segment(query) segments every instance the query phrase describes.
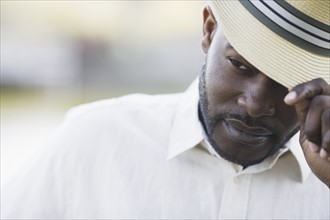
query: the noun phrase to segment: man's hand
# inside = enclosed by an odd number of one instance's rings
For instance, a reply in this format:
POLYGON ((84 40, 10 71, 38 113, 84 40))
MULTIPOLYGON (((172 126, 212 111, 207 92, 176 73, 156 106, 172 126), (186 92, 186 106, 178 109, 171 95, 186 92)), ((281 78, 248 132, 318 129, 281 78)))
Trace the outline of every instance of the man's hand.
POLYGON ((323 79, 316 79, 311 81, 301 84, 293 88, 290 93, 286 96, 284 100, 287 104, 295 107, 297 113, 300 126, 300 141, 306 160, 314 174, 330 188, 330 85, 326 83, 323 79))

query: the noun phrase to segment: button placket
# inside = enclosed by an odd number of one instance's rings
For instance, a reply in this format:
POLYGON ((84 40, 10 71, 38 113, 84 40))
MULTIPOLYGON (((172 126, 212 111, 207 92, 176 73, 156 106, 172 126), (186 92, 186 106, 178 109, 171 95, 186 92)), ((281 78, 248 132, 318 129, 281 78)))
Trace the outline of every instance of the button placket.
POLYGON ((250 185, 251 175, 249 174, 240 174, 242 175, 237 175, 230 179, 227 184, 224 190, 219 213, 219 219, 245 219, 247 215, 247 210, 250 185))

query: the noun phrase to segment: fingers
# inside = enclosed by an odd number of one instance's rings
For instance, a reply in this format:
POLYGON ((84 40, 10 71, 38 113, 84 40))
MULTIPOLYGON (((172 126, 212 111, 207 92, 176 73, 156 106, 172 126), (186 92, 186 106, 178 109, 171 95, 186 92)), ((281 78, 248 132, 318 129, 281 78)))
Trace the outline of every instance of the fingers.
POLYGON ((286 104, 290 105, 294 105, 303 100, 312 98, 317 95, 323 94, 324 95, 330 95, 330 87, 324 80, 319 78, 320 79, 315 79, 311 81, 301 84, 300 84, 292 89, 290 93, 288 93, 284 100, 286 104))
POLYGON ((306 120, 305 121, 303 127, 308 140, 318 145, 323 147, 323 145, 324 145, 325 149, 330 152, 329 147, 325 144, 323 144, 323 138, 327 131, 329 131, 330 127, 330 96, 322 95, 320 95, 315 97, 310 101, 309 108, 307 112, 306 120))
POLYGON ((288 93, 284 100, 286 104, 290 105, 295 107, 298 117, 301 129, 301 130, 306 136, 307 140, 315 144, 314 149, 319 153, 322 158, 328 158, 330 154, 330 85, 326 83, 323 79, 314 79, 314 80, 301 84, 293 88, 290 93, 288 93))
MULTIPOLYGON (((329 156, 330 154, 330 108, 327 108, 322 114, 322 150, 323 148, 325 152, 320 152, 321 157, 325 158, 330 157, 325 154, 326 151, 329 156)), ((330 103, 330 100, 329 101, 330 103)))

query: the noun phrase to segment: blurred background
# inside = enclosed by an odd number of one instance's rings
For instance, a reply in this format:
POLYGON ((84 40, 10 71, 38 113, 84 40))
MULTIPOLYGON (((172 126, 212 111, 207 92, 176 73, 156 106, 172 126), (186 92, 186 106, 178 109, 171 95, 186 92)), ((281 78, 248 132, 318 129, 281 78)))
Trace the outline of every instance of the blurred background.
POLYGON ((1 0, 1 107, 1 184, 3 185, 43 148, 61 121, 66 111, 71 107, 84 103, 102 99, 106 99, 136 92, 152 94, 180 92, 185 90, 199 74, 204 57, 200 45, 202 34, 202 12, 205 1, 70 1, 64 0, 42 1, 29 1, 1 0))

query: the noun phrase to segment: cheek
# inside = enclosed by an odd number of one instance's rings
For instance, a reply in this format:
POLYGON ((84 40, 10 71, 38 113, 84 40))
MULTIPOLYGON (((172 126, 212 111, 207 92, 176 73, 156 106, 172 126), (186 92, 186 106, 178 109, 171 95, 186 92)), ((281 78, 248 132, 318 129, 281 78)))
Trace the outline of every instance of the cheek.
MULTIPOLYGON (((237 86, 237 80, 234 79, 230 73, 229 69, 226 65, 222 65, 217 68, 216 67, 210 68, 209 68, 207 73, 206 76, 206 85, 207 97, 209 101, 209 104, 213 107, 217 106, 220 104, 222 104, 230 102, 235 102, 236 98, 240 92, 239 88, 237 86)), ((219 65, 223 63, 221 61, 219 65)))
POLYGON ((206 73, 205 77, 206 87, 208 91, 208 96, 211 97, 216 96, 218 97, 225 93, 235 88, 235 84, 234 75, 230 67, 229 62, 224 53, 224 48, 222 48, 223 45, 219 43, 222 42, 219 38, 211 47, 208 54, 207 58, 206 67, 206 73))
POLYGON ((288 130, 296 128, 298 125, 298 117, 295 108, 292 106, 288 106, 288 105, 284 103, 284 98, 288 92, 289 91, 285 88, 281 88, 281 89, 276 90, 277 97, 274 101, 276 104, 276 117, 280 119, 281 121, 285 126, 288 130))
POLYGON ((298 125, 298 117, 294 107, 290 107, 284 104, 283 105, 282 109, 280 109, 278 114, 279 114, 282 119, 283 123, 285 124, 287 128, 291 128, 291 130, 297 127, 298 125))

